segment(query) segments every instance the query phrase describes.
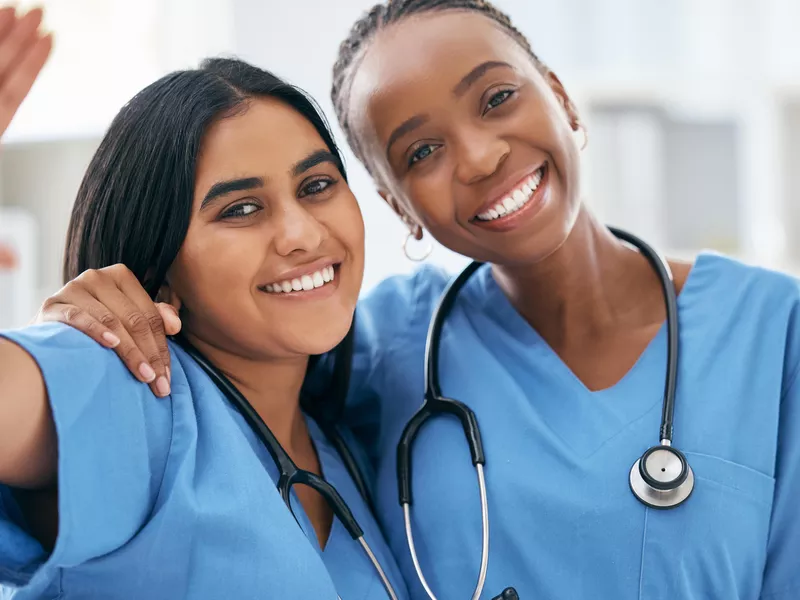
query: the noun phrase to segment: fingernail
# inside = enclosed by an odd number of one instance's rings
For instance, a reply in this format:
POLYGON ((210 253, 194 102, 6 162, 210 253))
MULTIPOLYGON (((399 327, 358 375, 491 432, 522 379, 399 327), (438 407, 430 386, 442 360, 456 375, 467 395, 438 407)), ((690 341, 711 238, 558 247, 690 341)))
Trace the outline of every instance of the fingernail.
POLYGON ((107 343, 110 348, 114 348, 120 344, 120 339, 114 334, 110 332, 103 332, 102 337, 107 343))
POLYGON ((163 375, 157 379, 156 386, 158 392, 161 397, 167 397, 170 393, 170 386, 167 380, 163 375))
POLYGON ((151 382, 155 379, 156 375, 154 371, 151 366, 146 363, 142 363, 139 368, 139 371, 141 375, 147 383, 151 382))

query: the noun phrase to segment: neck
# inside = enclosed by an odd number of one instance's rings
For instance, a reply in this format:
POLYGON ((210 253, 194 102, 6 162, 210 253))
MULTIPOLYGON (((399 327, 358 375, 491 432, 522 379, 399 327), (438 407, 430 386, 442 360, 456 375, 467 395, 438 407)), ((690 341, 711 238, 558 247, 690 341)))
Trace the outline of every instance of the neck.
POLYGON ((597 338, 619 327, 623 323, 628 326, 642 326, 651 325, 662 317, 662 310, 652 311, 649 306, 661 307, 664 302, 658 300, 658 280, 644 257, 621 242, 583 207, 573 228, 561 247, 546 258, 534 264, 514 267, 495 265, 492 271, 498 284, 522 316, 555 348, 586 340, 588 336, 597 338))
POLYGON ((305 376, 308 363, 308 357, 268 360, 260 359, 256 360, 236 354, 207 342, 187 331, 184 335, 189 342, 200 352, 221 372, 225 375, 248 401, 290 455, 297 449, 305 446, 308 440, 308 433, 300 406, 300 392, 305 376))

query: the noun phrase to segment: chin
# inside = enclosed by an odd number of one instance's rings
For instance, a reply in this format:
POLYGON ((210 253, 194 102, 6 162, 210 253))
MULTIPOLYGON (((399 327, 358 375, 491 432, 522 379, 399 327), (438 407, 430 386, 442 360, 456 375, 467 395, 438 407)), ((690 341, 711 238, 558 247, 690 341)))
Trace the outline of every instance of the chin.
POLYGON ((312 319, 302 327, 296 329, 287 336, 287 346, 299 354, 312 355, 320 355, 330 352, 345 338, 353 322, 353 313, 351 312, 347 318, 312 319))

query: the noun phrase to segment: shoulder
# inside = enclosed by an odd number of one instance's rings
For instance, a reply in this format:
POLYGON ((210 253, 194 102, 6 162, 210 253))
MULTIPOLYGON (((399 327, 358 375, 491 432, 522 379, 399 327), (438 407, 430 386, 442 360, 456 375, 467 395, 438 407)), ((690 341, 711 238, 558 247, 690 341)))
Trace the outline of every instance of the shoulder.
POLYGON ((791 274, 749 264, 720 254, 707 253, 699 256, 689 276, 686 289, 699 291, 703 307, 697 314, 707 323, 716 323, 731 336, 738 332, 746 334, 765 351, 775 351, 775 359, 782 358, 785 379, 800 369, 800 281, 791 274))
POLYGON ((60 389, 67 389, 73 392, 80 390, 82 397, 86 397, 86 392, 90 390, 96 391, 105 384, 113 383, 118 393, 138 390, 137 382, 114 352, 103 347, 87 336, 73 328, 59 323, 42 323, 18 329, 0 331, 0 335, 24 349, 36 362, 43 376, 49 395, 53 396, 60 389))
POLYGON ((388 308, 399 309, 407 313, 413 310, 419 303, 428 303, 436 300, 444 289, 451 277, 443 268, 431 265, 424 265, 410 274, 396 275, 385 279, 372 289, 363 295, 359 304, 359 311, 364 312, 382 312, 388 308))
POLYGON ((782 272, 748 264, 736 259, 719 254, 705 253, 698 257, 688 277, 685 288, 690 294, 698 291, 705 305, 723 313, 731 313, 743 318, 745 315, 770 314, 773 318, 782 317, 788 321, 800 305, 800 283, 796 277, 782 272))
POLYGON ((442 268, 429 265, 424 265, 410 274, 393 276, 384 280, 374 288, 362 296, 357 308, 356 317, 356 336, 362 340, 368 340, 373 344, 384 346, 409 334, 414 335, 418 330, 425 331, 434 308, 442 292, 450 279, 450 275, 442 268))

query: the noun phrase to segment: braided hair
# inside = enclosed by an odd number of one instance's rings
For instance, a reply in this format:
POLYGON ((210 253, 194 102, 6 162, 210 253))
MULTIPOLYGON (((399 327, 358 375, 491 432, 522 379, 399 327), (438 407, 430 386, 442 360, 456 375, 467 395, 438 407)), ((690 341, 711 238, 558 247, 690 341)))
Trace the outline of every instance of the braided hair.
POLYGON ((533 51, 526 37, 516 29, 507 15, 486 0, 390 0, 375 5, 354 24, 348 36, 340 45, 338 56, 333 68, 333 82, 331 90, 331 99, 339 122, 354 153, 366 166, 365 157, 349 122, 348 111, 350 88, 355 71, 369 43, 380 30, 413 15, 436 11, 453 10, 473 11, 488 17, 500 26, 526 51, 541 70, 545 71, 546 67, 533 51))

